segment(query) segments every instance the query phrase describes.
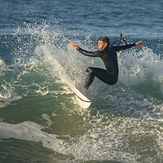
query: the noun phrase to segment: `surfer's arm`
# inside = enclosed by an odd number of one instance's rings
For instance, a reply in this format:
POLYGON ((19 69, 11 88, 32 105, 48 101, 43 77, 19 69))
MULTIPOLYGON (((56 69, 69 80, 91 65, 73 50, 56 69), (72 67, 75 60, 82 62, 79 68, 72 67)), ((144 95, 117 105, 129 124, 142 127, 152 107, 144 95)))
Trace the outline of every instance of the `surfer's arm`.
POLYGON ((135 43, 122 46, 115 46, 113 47, 117 50, 116 51, 124 50, 134 47, 134 46, 139 47, 140 45, 144 45, 143 41, 138 41, 140 42, 135 43))
POLYGON ((84 50, 79 47, 76 49, 82 54, 86 56, 95 57, 101 57, 102 54, 101 53, 103 52, 99 51, 92 52, 84 50))
POLYGON ((102 53, 101 51, 97 51, 93 52, 87 51, 81 48, 76 44, 71 44, 70 47, 72 47, 72 48, 77 50, 82 54, 86 56, 95 57, 101 57, 102 53))

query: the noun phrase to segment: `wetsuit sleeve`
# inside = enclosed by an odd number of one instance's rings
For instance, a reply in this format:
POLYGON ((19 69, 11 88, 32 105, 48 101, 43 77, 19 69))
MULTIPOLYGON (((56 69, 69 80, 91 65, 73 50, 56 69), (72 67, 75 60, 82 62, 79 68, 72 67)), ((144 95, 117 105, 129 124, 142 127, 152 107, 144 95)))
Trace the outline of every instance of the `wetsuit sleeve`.
POLYGON ((86 56, 95 57, 101 57, 103 53, 102 51, 98 51, 92 52, 84 50, 78 47, 77 50, 82 54, 86 56))
POLYGON ((135 43, 131 44, 130 44, 122 46, 114 46, 114 47, 116 51, 125 50, 131 48, 135 46, 135 43))

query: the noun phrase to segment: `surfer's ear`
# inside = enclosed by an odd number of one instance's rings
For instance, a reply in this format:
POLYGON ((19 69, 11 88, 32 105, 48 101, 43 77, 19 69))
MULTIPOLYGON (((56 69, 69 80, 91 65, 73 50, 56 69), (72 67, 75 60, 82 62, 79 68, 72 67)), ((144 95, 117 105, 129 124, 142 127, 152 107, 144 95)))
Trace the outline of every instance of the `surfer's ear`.
POLYGON ((108 45, 108 43, 105 43, 105 47, 109 46, 108 45))

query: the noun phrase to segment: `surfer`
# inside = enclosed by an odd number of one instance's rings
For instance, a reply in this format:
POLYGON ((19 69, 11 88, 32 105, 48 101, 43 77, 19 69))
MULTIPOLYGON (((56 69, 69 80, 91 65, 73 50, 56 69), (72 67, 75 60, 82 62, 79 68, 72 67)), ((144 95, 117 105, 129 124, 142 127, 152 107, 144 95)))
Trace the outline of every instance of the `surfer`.
POLYGON ((99 79, 105 83, 109 85, 114 85, 118 80, 118 76, 119 72, 118 68, 117 51, 128 49, 134 47, 134 46, 139 47, 140 45, 144 45, 145 44, 141 41, 135 43, 122 46, 110 46, 110 41, 108 37, 104 36, 105 37, 101 37, 98 42, 98 47, 100 50, 93 52, 88 51, 84 50, 81 48, 76 44, 70 44, 70 47, 79 51, 81 54, 92 57, 97 57, 101 58, 107 70, 99 68, 89 67, 86 70, 87 73, 88 71, 88 76, 87 76, 85 84, 85 88, 88 89, 90 85, 91 85, 93 81, 95 76, 99 79))
POLYGON ((112 44, 114 45, 115 44, 117 46, 126 45, 127 43, 125 39, 123 34, 120 34, 119 39, 115 40, 112 44))

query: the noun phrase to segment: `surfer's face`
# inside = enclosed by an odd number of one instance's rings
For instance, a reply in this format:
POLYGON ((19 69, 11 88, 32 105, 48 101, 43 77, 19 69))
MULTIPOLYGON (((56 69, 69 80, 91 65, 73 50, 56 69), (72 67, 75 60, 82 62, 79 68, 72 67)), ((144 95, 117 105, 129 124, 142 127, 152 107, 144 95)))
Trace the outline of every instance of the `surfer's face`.
POLYGON ((98 48, 103 50, 107 45, 108 44, 102 41, 98 41, 98 48))

